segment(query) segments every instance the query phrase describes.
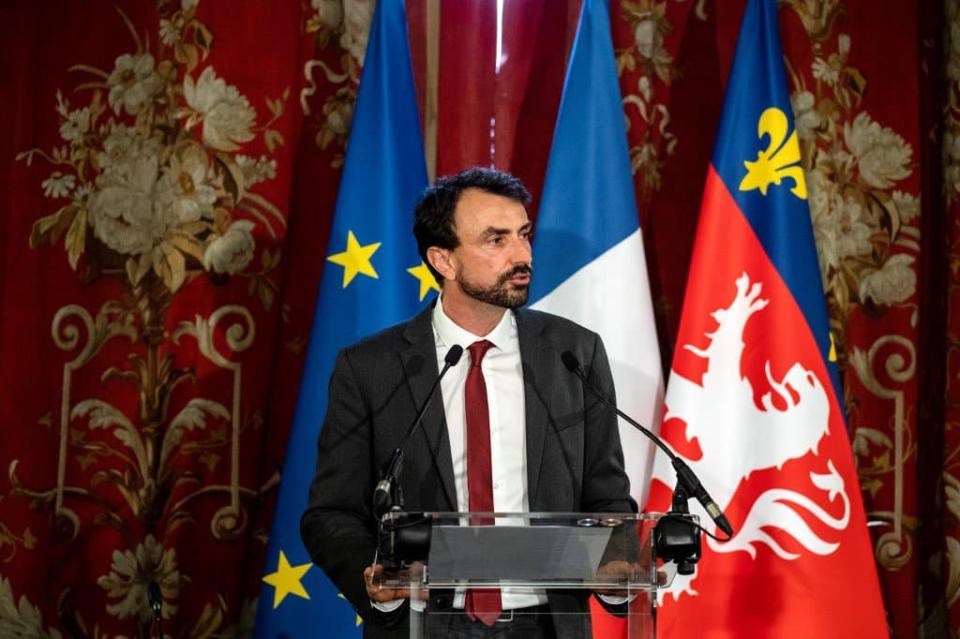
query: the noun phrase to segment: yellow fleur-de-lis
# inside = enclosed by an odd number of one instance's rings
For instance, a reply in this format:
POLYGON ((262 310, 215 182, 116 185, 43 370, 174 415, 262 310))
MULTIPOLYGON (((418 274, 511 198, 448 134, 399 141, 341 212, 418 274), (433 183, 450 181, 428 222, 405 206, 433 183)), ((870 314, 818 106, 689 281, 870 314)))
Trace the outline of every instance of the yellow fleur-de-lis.
POLYGON ((793 180, 794 186, 789 190, 800 199, 807 199, 807 191, 801 161, 800 149, 796 129, 787 137, 789 122, 783 111, 771 106, 762 113, 758 122, 758 138, 762 139, 765 135, 769 137, 769 144, 767 149, 759 151, 755 162, 744 161, 747 172, 738 187, 740 191, 759 189, 765 197, 770 184, 780 185, 784 177, 793 180))

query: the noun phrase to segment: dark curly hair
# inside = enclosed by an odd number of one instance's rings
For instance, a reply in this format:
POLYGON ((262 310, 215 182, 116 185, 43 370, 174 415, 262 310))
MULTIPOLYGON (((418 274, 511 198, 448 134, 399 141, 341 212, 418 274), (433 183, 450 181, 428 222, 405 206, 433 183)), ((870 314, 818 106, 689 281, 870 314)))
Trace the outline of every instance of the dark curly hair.
POLYGON ((453 175, 439 178, 434 184, 426 189, 415 206, 415 220, 413 230, 418 246, 419 255, 441 286, 443 278, 433 267, 427 258, 427 250, 432 246, 447 249, 454 249, 460 244, 454 228, 454 214, 456 206, 463 192, 468 189, 476 189, 489 193, 509 198, 526 206, 531 200, 530 194, 519 179, 507 173, 484 167, 472 167, 453 175))

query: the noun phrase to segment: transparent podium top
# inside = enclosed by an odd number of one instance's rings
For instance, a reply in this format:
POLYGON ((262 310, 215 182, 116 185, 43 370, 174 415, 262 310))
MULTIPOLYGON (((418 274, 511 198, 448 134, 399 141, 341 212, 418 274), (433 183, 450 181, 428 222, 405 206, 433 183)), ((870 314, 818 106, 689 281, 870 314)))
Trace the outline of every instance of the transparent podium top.
POLYGON ((474 587, 515 587, 620 591, 652 590, 663 585, 663 575, 658 579, 651 534, 661 515, 621 513, 508 513, 406 512, 394 511, 383 516, 379 562, 384 564, 384 585, 431 589, 474 587))

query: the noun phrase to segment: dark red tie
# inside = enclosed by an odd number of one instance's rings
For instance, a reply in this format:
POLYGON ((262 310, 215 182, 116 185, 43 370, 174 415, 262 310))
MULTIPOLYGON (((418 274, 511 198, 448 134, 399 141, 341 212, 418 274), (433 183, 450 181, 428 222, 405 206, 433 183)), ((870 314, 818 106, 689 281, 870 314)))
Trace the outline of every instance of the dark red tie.
MULTIPOLYGON (((484 339, 469 346, 470 366, 465 385, 465 404, 467 435, 467 476, 469 499, 469 509, 474 512, 494 512, 489 415, 486 385, 481 367, 481 363, 486 351, 494 345, 484 339)), ((479 620, 487 626, 492 626, 503 610, 500 589, 469 589, 466 594, 466 612, 471 620, 479 620)), ((494 524, 493 518, 479 518, 471 520, 472 525, 494 524)))

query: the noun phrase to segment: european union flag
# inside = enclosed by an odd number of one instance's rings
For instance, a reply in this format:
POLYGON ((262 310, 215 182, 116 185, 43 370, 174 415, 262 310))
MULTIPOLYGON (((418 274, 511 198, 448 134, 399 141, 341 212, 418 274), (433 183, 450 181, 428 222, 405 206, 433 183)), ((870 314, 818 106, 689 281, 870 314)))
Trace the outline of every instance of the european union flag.
POLYGON ((299 535, 299 519, 306 506, 307 490, 314 471, 317 437, 327 406, 326 388, 338 350, 364 336, 413 316, 436 284, 419 258, 412 232, 414 203, 427 184, 426 172, 402 0, 383 0, 378 4, 373 21, 337 203, 293 427, 284 466, 278 504, 268 548, 266 574, 258 606, 255 636, 262 639, 315 636, 321 626, 325 637, 358 636, 359 618, 322 572, 313 565, 299 535))

